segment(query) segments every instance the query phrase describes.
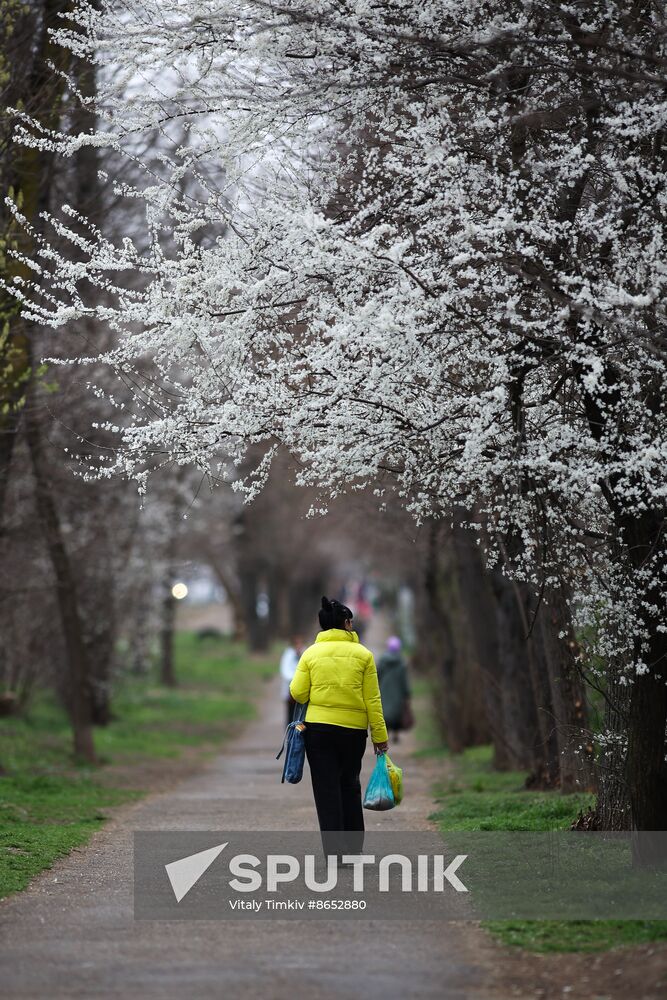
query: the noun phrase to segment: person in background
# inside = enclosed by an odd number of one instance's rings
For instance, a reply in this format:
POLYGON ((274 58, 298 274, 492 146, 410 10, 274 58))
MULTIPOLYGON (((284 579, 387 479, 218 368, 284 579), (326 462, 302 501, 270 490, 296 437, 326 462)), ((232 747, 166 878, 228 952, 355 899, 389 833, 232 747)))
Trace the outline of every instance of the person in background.
POLYGON ((388 730, 394 734, 394 740, 398 743, 398 734, 401 729, 409 728, 405 719, 410 713, 410 690, 406 664, 401 653, 402 644, 400 638, 392 636, 388 639, 386 651, 380 659, 378 665, 378 677, 384 714, 388 730))
POLYGON ((337 855, 340 861, 344 854, 359 854, 363 848, 364 828, 360 774, 369 728, 376 755, 389 749, 373 653, 361 644, 353 625, 353 613, 347 606, 323 596, 319 617, 320 630, 315 642, 304 651, 291 684, 291 692, 297 703, 309 702, 305 717, 304 744, 311 775, 314 798, 325 856, 337 855))
POLYGON ((371 605, 364 595, 364 589, 362 586, 356 607, 355 626, 361 642, 367 629, 370 624, 373 614, 373 610, 371 605))
POLYGON ((292 720, 296 703, 290 693, 290 684, 294 676, 303 648, 303 639, 296 634, 291 640, 290 644, 284 651, 280 659, 281 695, 285 705, 286 722, 287 727, 292 720))

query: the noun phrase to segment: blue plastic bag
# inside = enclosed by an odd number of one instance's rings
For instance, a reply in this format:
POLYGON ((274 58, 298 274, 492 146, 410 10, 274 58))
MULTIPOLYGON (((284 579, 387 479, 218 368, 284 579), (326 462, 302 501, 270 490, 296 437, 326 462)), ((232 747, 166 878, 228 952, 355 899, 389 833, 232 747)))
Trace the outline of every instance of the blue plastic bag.
POLYGON ((363 802, 363 807, 370 810, 385 811, 393 808, 396 804, 387 764, 385 753, 379 753, 377 757, 376 763, 367 786, 363 802))
POLYGON ((282 746, 276 757, 278 760, 285 750, 285 757, 281 781, 296 784, 302 780, 305 755, 305 745, 303 736, 306 726, 303 720, 307 707, 307 703, 299 706, 295 713, 295 719, 287 726, 282 746))

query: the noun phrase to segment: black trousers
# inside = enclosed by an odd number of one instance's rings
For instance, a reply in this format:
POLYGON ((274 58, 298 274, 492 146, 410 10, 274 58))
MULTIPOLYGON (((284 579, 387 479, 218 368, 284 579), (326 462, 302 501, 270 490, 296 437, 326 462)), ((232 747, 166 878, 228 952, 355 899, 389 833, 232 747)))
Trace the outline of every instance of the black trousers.
POLYGON ((363 850, 364 828, 360 776, 361 765, 367 742, 367 731, 322 723, 307 723, 304 736, 306 754, 310 769, 315 803, 325 855, 357 854, 363 850))

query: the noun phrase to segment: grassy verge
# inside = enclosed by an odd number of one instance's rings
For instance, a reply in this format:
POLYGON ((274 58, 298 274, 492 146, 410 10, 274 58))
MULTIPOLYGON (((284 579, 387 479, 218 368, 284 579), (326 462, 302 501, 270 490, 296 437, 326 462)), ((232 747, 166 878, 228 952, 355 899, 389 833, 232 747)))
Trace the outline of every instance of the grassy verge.
MULTIPOLYGON (((474 747, 459 755, 451 755, 439 745, 433 719, 421 718, 417 734, 422 754, 441 754, 446 758, 445 776, 434 790, 438 807, 433 816, 443 834, 461 831, 549 831, 568 828, 581 809, 586 809, 592 801, 588 794, 561 795, 557 792, 535 792, 524 789, 525 774, 520 772, 495 772, 491 766, 491 747, 474 747)), ((607 920, 591 921, 514 920, 510 921, 488 921, 483 925, 505 944, 537 952, 591 952, 667 939, 667 921, 607 920)))
POLYGON ((253 701, 261 678, 274 673, 273 662, 250 658, 242 647, 220 640, 199 641, 192 633, 179 633, 176 642, 176 668, 180 687, 166 690, 152 677, 123 676, 117 684, 113 702, 114 722, 96 731, 96 745, 102 764, 99 768, 73 766, 71 755, 71 737, 65 714, 53 697, 45 693, 36 698, 25 717, 5 719, 0 724, 0 760, 6 772, 0 778, 0 898, 23 889, 36 874, 51 865, 55 859, 84 844, 108 816, 108 809, 146 793, 151 789, 136 789, 136 782, 121 777, 125 769, 130 775, 133 767, 141 774, 140 763, 158 759, 178 758, 189 746, 202 756, 215 752, 221 740, 234 731, 236 721, 249 718, 254 714, 253 701), (105 765, 117 766, 121 776, 109 782, 105 765))

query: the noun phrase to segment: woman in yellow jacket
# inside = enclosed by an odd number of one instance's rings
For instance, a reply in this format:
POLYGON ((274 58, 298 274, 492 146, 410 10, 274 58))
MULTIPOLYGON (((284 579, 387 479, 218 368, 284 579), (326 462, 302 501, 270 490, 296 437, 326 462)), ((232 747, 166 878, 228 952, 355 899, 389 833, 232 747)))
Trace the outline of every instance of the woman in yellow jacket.
POLYGON ((290 694, 299 703, 309 702, 305 717, 304 743, 311 774, 314 797, 325 855, 357 854, 362 850, 364 830, 360 779, 361 761, 366 748, 368 727, 376 754, 388 750, 387 731, 384 719, 375 663, 371 651, 362 645, 353 627, 353 612, 343 604, 323 597, 319 618, 321 630, 314 643, 303 652, 290 685, 290 694))

